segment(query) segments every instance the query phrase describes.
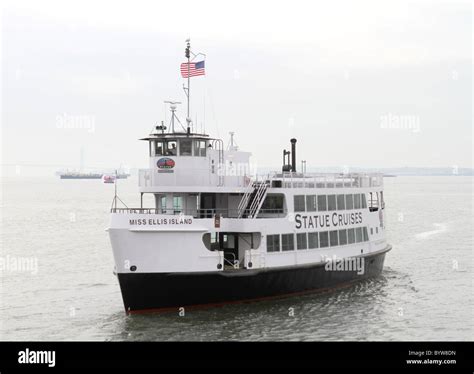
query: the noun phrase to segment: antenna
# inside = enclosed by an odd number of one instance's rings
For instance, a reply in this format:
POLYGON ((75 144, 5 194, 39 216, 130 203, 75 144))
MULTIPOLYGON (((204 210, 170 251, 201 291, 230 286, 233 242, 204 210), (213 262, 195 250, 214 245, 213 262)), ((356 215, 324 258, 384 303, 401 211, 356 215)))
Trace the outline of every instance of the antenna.
POLYGON ((187 128, 186 130, 188 134, 190 133, 192 121, 190 115, 190 64, 197 56, 201 56, 206 57, 206 55, 202 53, 194 54, 191 50, 190 38, 185 40, 186 43, 185 56, 187 59, 187 88, 183 83, 183 88, 185 92, 187 99, 187 116, 186 118, 187 128))
POLYGON ((301 168, 303 173, 306 173, 306 160, 301 160, 301 168))
POLYGON ((235 132, 229 132, 230 136, 230 142, 229 140, 228 150, 231 151, 238 151, 238 147, 239 148, 237 144, 234 140, 234 138, 235 132))
POLYGON ((161 130, 161 133, 164 134, 164 131, 168 128, 164 125, 164 121, 161 121, 161 125, 157 126, 156 125, 156 130, 159 131, 161 130))
POLYGON ((118 183, 117 170, 115 170, 115 179, 114 188, 115 192, 114 199, 115 205, 115 209, 117 209, 117 185, 118 183))
POLYGON ((166 113, 167 115, 166 108, 166 104, 165 102, 163 103, 164 109, 163 107, 164 111, 165 123, 167 123, 167 118, 166 113))
POLYGON ((201 122, 201 131, 204 135, 205 131, 206 113, 206 92, 205 90, 203 97, 203 105, 204 109, 203 114, 203 122, 201 122))
POLYGON ((174 133, 175 131, 175 120, 180 124, 184 131, 186 131, 186 130, 179 120, 179 119, 176 114, 177 106, 179 104, 181 104, 181 102, 173 101, 164 101, 164 103, 170 104, 170 109, 172 114, 170 122, 171 128, 171 132, 174 133))
POLYGON ((187 115, 186 119, 187 125, 187 131, 189 134, 190 130, 191 119, 190 116, 190 57, 191 53, 190 46, 190 39, 189 37, 186 41, 185 57, 186 57, 188 61, 187 66, 187 90, 185 91, 187 95, 187 115))

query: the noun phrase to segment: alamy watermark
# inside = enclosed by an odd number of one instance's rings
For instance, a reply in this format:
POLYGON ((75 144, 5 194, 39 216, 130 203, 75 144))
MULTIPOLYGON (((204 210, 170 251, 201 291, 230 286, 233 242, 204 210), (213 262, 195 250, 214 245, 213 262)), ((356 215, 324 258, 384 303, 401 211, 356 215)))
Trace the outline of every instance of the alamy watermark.
POLYGON ((220 176, 246 176, 250 177, 252 176, 256 176, 257 172, 257 165, 253 163, 237 162, 227 160, 218 166, 217 173, 220 176))
POLYGON ((3 273, 22 272, 26 272, 35 275, 38 273, 38 259, 35 257, 20 257, 8 255, 4 257, 0 257, 0 276, 3 273))
POLYGON ((56 127, 59 129, 82 129, 87 130, 88 133, 95 133, 95 116, 91 115, 71 115, 64 113, 56 116, 56 127))
POLYGON ((363 275, 365 272, 365 259, 362 257, 358 257, 338 258, 335 254, 331 257, 323 256, 323 260, 326 264, 325 265, 325 271, 356 271, 358 275, 363 275))
POLYGON ((380 119, 380 125, 382 129, 390 129, 409 130, 415 133, 420 133, 420 117, 415 115, 400 115, 389 113, 381 116, 380 119))
POLYGON ((31 350, 27 347, 26 349, 18 352, 18 364, 44 364, 50 367, 55 367, 56 360, 55 351, 41 351, 31 350))

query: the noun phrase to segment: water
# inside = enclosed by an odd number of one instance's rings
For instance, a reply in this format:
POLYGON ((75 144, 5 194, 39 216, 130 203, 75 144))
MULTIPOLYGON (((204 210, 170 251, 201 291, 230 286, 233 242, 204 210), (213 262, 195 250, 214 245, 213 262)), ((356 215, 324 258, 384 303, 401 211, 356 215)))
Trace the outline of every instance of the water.
MULTIPOLYGON (((3 178, 2 237, 1 259, 24 257, 37 259, 37 270, 33 266, 27 271, 16 271, 11 267, 3 271, 0 280, 0 340, 405 340, 473 340, 474 310, 473 289, 473 242, 472 177, 398 177, 385 179, 388 238, 394 249, 387 255, 383 276, 331 292, 257 303, 235 305, 189 312, 182 318, 175 314, 125 316, 117 281, 112 273, 113 261, 110 245, 105 230, 114 187, 97 180, 60 180, 56 178, 3 178)), ((119 196, 130 206, 140 206, 136 179, 119 181, 119 196)))

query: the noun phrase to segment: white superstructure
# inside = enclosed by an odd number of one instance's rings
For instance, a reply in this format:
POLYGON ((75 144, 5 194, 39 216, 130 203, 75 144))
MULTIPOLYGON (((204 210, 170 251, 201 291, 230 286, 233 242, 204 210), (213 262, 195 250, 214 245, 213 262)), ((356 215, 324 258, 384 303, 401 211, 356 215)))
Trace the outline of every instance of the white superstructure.
POLYGON ((226 271, 228 264, 240 269, 294 265, 320 262, 333 256, 344 257, 381 250, 386 246, 384 221, 383 178, 377 174, 311 174, 286 171, 256 177, 245 172, 250 170, 250 152, 222 149, 222 141, 210 138, 204 135, 183 133, 165 134, 157 133, 144 139, 149 143, 150 168, 139 171, 139 191, 141 195, 150 194, 154 196, 155 205, 132 208, 112 208, 110 231, 117 272, 226 271))

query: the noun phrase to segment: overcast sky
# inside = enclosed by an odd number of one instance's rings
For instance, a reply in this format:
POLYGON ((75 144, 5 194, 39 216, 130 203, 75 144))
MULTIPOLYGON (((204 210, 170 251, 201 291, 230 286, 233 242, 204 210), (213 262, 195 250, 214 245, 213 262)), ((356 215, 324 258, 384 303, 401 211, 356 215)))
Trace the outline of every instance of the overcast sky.
MULTIPOLYGON (((147 135, 162 120, 169 120, 163 100, 185 100, 178 66, 184 61, 185 39, 191 36, 193 51, 206 53, 206 77, 192 78, 191 117, 212 136, 222 137, 227 144, 229 131, 235 131, 239 148, 253 152, 253 161, 262 166, 280 166, 282 148, 288 148, 290 136, 298 139, 298 158, 306 158, 308 167, 352 167, 447 166, 472 167, 472 4, 469 0, 351 1, 223 1, 17 1, 4 2, 2 15, 2 163, 13 165, 42 165, 78 167, 83 147, 86 166, 109 167, 147 167, 148 145, 136 139, 147 135)), ((185 104, 179 114, 184 123, 185 104)))

